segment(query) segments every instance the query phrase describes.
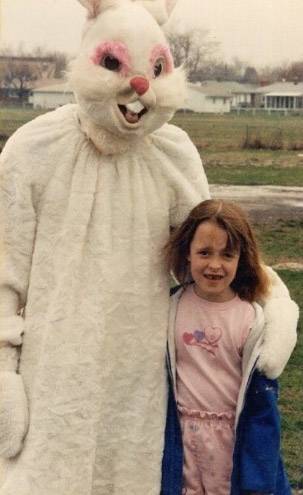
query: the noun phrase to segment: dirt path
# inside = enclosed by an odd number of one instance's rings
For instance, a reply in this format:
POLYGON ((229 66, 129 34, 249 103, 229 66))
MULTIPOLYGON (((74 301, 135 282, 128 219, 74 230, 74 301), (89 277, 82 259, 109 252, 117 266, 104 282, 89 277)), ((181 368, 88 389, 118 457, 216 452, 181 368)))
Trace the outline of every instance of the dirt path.
POLYGON ((259 223, 271 223, 280 220, 288 221, 290 220, 303 221, 303 187, 258 186, 246 186, 220 185, 212 184, 210 187, 212 197, 230 200, 238 202, 242 207, 248 211, 252 221, 259 223))

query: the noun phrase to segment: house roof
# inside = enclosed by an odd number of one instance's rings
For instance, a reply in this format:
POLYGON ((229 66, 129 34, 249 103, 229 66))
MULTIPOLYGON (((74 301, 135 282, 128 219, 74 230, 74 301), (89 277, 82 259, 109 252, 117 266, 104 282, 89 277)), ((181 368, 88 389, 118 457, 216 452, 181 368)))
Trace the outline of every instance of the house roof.
POLYGON ((266 96, 272 96, 277 97, 281 96, 298 97, 303 96, 303 91, 293 92, 287 91, 289 92, 283 92, 279 91, 281 92, 273 92, 265 93, 266 96))
POLYGON ((31 82, 31 89, 39 89, 41 88, 65 83, 66 81, 61 78, 62 79, 54 78, 43 78, 32 81, 31 82))
POLYGON ((301 96, 303 93, 303 82, 298 83, 290 82, 277 82, 270 85, 264 86, 258 89, 257 92, 258 93, 271 96, 301 96))
POLYGON ((219 87, 233 94, 249 94, 256 91, 255 90, 259 87, 257 84, 252 84, 240 83, 236 81, 216 81, 208 80, 203 82, 202 81, 201 86, 206 86, 219 87))
POLYGON ((30 62, 39 63, 43 62, 54 63, 54 59, 55 58, 46 56, 47 57, 26 56, 22 56, 4 55, 0 55, 0 62, 4 61, 5 62, 30 62))
POLYGON ((73 93, 73 91, 69 85, 67 81, 64 81, 59 83, 42 86, 33 88, 31 93, 73 93))
POLYGON ((188 87, 193 90, 201 93, 207 96, 212 97, 228 98, 232 98, 232 97, 231 93, 222 88, 209 85, 210 86, 204 86, 193 84, 189 84, 188 87))

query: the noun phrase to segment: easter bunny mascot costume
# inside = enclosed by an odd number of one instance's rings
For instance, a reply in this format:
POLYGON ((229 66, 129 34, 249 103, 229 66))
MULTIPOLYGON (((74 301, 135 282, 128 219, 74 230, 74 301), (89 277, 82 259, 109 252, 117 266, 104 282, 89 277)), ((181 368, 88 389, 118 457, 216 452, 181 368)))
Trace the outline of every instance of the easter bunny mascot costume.
MULTIPOLYGON (((89 11, 80 53, 71 68, 70 79, 78 102, 41 116, 17 131, 8 142, 1 155, 0 199, 1 257, 0 286, 0 455, 5 463, 5 473, 1 483, 1 495, 159 495, 167 396, 165 360, 169 298, 169 280, 161 260, 160 252, 168 237, 170 227, 178 224, 196 203, 209 197, 208 185, 197 151, 183 131, 167 123, 184 98, 185 86, 183 71, 175 69, 170 51, 160 26, 172 5, 161 0, 79 0, 89 11)), ((264 370, 274 374, 284 366, 294 345, 297 310, 282 282, 273 274, 274 288, 267 303, 268 328, 260 361, 264 370), (282 307, 286 316, 274 319, 275 305, 282 307), (272 352, 277 339, 284 352, 272 352)))

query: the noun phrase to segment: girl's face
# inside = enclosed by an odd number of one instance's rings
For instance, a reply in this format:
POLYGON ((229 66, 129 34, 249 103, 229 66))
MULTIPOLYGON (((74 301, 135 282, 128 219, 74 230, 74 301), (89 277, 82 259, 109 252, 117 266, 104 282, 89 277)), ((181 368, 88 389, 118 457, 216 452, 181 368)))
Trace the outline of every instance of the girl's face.
POLYGON ((240 256, 240 250, 230 251, 227 246, 228 244, 228 237, 227 232, 216 223, 211 221, 205 221, 198 226, 191 243, 188 258, 190 265, 191 274, 195 284, 195 290, 197 294, 207 300, 217 302, 224 302, 233 298, 235 294, 230 286, 236 275, 240 256))

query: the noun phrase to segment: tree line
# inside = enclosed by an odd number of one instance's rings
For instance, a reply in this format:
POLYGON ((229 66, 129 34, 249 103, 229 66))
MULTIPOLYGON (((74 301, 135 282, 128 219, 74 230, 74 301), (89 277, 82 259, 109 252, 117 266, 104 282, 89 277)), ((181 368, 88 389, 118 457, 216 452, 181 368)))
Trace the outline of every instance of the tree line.
MULTIPOLYGON (((197 28, 189 31, 167 32, 168 37, 174 58, 176 66, 183 65, 187 73, 189 81, 196 82, 207 80, 232 81, 257 84, 262 83, 271 83, 282 80, 296 82, 303 81, 303 60, 258 68, 235 57, 231 62, 223 61, 219 54, 220 43, 212 39, 208 30, 201 28, 197 28)), ((25 98, 38 79, 56 79, 64 77, 68 62, 68 57, 65 53, 57 51, 49 51, 39 47, 29 52, 25 52, 21 47, 17 51, 7 48, 0 49, 0 97, 12 93, 21 100, 25 98)))
POLYGON ((30 52, 24 51, 22 47, 17 50, 13 50, 9 48, 2 48, 0 51, 0 94, 2 98, 8 97, 12 95, 21 100, 27 97, 35 82, 41 79, 59 79, 64 77, 68 62, 68 58, 65 53, 57 51, 48 51, 38 47, 30 52))
POLYGON ((197 28, 191 31, 171 32, 167 33, 176 64, 178 66, 183 65, 187 71, 188 79, 192 82, 197 82, 205 80, 234 81, 257 84, 260 83, 272 83, 284 80, 286 81, 297 82, 303 81, 303 60, 282 63, 272 66, 256 67, 235 57, 231 62, 224 61, 219 55, 220 43, 213 40, 208 30, 197 28))

